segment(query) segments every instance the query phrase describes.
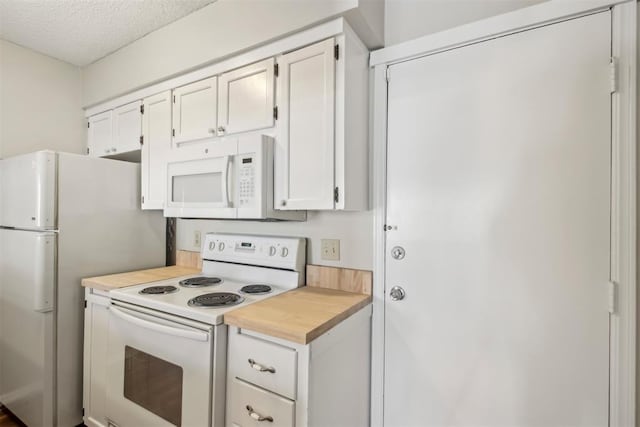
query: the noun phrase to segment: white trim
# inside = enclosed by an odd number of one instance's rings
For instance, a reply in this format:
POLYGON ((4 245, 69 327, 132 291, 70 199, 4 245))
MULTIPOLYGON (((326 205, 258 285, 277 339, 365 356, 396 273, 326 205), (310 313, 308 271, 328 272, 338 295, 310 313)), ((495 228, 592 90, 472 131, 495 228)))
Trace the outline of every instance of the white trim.
POLYGON ((309 29, 281 39, 221 61, 171 78, 114 98, 107 101, 85 107, 85 118, 101 112, 172 89, 210 77, 290 51, 343 33, 347 24, 344 18, 338 18, 309 29))
POLYGON ((636 145, 637 21, 637 2, 631 2, 613 7, 612 20, 612 55, 618 64, 618 89, 612 96, 612 209, 611 280, 616 283, 617 291, 616 311, 611 315, 610 362, 610 427, 635 426, 636 364, 636 265, 637 261, 636 246, 636 199, 637 185, 636 166, 637 160, 636 145))
POLYGON ((636 425, 636 323, 637 219, 637 192, 636 109, 637 50, 640 45, 637 23, 640 13, 636 1, 594 0, 575 2, 564 0, 553 0, 541 4, 439 33, 373 52, 369 64, 374 67, 373 201, 374 217, 374 307, 372 337, 372 369, 371 426, 382 426, 384 403, 384 306, 385 232, 383 226, 386 220, 386 148, 387 90, 386 71, 389 64, 438 52, 539 26, 572 18, 612 7, 612 54, 618 60, 618 90, 612 97, 612 219, 612 278, 617 284, 617 312, 611 316, 611 362, 610 427, 630 427, 636 425))
POLYGON ((382 229, 386 224, 386 174, 387 142, 387 94, 386 65, 380 65, 375 67, 373 74, 373 125, 372 164, 373 168, 372 179, 372 205, 374 213, 373 229, 374 237, 373 296, 372 332, 371 395, 371 427, 383 426, 384 404, 383 396, 384 384, 384 351, 385 299, 385 248, 386 232, 382 229))
POLYGON ((474 43, 520 31, 525 29, 563 20, 605 9, 617 4, 628 2, 633 0, 583 0, 579 1, 565 0, 555 0, 545 2, 525 8, 457 27, 452 29, 425 36, 372 52, 370 56, 370 66, 391 63, 431 54, 463 45, 474 43))

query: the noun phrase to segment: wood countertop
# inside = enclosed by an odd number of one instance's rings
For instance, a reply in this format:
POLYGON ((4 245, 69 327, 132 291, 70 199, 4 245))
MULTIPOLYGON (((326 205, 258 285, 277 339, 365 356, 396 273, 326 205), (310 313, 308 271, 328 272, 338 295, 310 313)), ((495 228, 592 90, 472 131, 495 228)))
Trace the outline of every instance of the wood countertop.
POLYGON ((107 291, 114 289, 146 283, 164 280, 187 275, 199 273, 200 269, 182 266, 171 266, 165 267, 121 273, 82 279, 81 283, 83 287, 88 287, 107 291))
POLYGON ((323 288, 304 286, 228 312, 223 316, 226 324, 248 329, 256 332, 302 344, 307 344, 370 303, 372 299, 370 295, 323 288))

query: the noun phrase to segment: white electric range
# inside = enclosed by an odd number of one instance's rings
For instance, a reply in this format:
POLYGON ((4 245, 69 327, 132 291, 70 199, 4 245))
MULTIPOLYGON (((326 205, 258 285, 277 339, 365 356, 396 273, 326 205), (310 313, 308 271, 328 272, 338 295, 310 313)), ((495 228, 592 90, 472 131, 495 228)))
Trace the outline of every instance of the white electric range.
POLYGON ((110 297, 107 403, 107 418, 114 427, 152 426, 209 426, 218 427, 224 425, 224 408, 227 328, 223 323, 224 313, 247 304, 267 298, 303 285, 306 248, 305 239, 297 238, 210 233, 206 235, 202 251, 203 265, 201 274, 193 275, 114 290, 109 293, 110 297))

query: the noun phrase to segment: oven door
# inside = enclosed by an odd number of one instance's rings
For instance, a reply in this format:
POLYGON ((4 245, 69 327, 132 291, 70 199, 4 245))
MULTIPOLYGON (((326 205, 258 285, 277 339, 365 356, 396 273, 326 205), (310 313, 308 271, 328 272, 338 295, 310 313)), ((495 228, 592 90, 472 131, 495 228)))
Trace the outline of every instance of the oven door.
POLYGON ((123 303, 112 301, 109 317, 108 374, 107 397, 107 417, 111 425, 120 427, 163 426, 191 427, 211 425, 212 368, 213 326, 164 314, 123 303))
POLYGON ((167 164, 167 186, 166 203, 164 213, 166 217, 216 218, 237 218, 237 209, 234 208, 232 196, 234 187, 232 170, 234 156, 224 155, 225 156, 174 162, 167 164))

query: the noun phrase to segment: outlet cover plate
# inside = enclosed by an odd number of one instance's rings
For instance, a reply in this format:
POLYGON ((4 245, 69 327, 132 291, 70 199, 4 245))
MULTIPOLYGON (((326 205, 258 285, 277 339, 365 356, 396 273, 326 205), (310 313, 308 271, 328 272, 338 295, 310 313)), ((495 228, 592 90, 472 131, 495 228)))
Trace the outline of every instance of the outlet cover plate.
POLYGON ((321 259, 331 261, 340 261, 340 239, 321 239, 321 259))

